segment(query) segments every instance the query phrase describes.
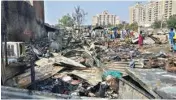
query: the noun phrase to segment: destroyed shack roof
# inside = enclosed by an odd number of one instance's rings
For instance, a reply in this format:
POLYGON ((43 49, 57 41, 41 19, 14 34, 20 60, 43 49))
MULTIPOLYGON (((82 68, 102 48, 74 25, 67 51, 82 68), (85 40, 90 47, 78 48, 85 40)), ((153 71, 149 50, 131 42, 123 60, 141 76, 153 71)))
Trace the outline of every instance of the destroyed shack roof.
POLYGON ((112 27, 109 29, 113 30, 117 30, 119 28, 117 27, 112 27))
POLYGON ((46 23, 45 22, 44 26, 47 31, 55 32, 56 31, 60 29, 57 29, 57 28, 46 23))
POLYGON ((175 86, 176 80, 176 75, 175 73, 171 73, 161 69, 156 68, 154 69, 135 69, 127 68, 126 70, 129 76, 139 83, 144 89, 145 89, 152 95, 156 98, 171 99, 176 98, 176 84, 175 86))
POLYGON ((96 26, 98 27, 93 28, 93 30, 101 29, 105 29, 104 28, 100 26, 96 26))

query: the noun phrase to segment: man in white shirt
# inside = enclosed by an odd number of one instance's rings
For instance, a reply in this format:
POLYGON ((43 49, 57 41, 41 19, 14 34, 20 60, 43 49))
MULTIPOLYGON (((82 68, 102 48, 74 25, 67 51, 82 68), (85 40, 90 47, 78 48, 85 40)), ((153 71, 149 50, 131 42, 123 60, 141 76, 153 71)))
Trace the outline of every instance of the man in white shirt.
POLYGON ((95 36, 95 31, 93 29, 91 36, 93 39, 95 36))

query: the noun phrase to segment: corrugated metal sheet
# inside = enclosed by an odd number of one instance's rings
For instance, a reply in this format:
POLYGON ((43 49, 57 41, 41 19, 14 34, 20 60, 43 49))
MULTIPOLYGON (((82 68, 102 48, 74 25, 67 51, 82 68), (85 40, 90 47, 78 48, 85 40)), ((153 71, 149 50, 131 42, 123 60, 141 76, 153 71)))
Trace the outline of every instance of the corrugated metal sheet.
POLYGON ((125 76, 120 79, 119 88, 119 99, 153 99, 154 97, 150 94, 143 88, 135 81, 131 78, 129 76, 125 76))
POLYGON ((130 78, 131 77, 136 81, 144 88, 156 98, 158 98, 171 99, 176 98, 176 75, 175 73, 171 73, 161 69, 133 69, 129 68, 125 71, 127 71, 128 75, 130 75, 130 78))

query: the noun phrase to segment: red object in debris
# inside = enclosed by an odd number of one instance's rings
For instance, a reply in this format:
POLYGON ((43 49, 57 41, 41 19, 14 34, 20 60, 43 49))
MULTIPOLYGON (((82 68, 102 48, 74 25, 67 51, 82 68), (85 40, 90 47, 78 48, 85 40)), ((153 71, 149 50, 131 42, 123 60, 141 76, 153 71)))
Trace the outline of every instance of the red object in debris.
POLYGON ((72 80, 71 84, 74 85, 76 85, 80 83, 80 81, 78 80, 72 80))

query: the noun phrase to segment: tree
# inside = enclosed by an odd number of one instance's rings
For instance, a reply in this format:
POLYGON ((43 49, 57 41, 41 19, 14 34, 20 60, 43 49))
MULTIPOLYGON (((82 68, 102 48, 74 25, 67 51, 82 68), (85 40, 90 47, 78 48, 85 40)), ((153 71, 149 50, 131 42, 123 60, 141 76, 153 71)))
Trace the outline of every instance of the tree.
POLYGON ((125 23, 125 29, 130 29, 130 24, 129 23, 125 23))
POLYGON ((78 27, 82 24, 83 24, 84 20, 85 22, 85 17, 87 14, 87 12, 86 14, 84 10, 79 7, 81 6, 77 6, 76 8, 75 6, 75 10, 72 14, 72 15, 75 25, 79 26, 78 27))
POLYGON ((134 30, 132 31, 137 31, 138 29, 138 24, 139 23, 135 22, 129 25, 129 29, 134 30))
POLYGON ((64 26, 70 27, 74 25, 74 23, 72 17, 68 14, 66 15, 65 15, 60 19, 59 20, 59 25, 64 26))
POLYGON ((166 27, 166 23, 159 20, 157 20, 152 24, 152 28, 157 29, 161 28, 162 25, 162 29, 164 27, 166 27))
POLYGON ((118 24, 117 26, 119 30, 123 29, 124 25, 122 24, 118 24))
POLYGON ((176 15, 172 15, 167 21, 168 28, 175 28, 176 30, 176 15))
POLYGON ((109 23, 105 26, 109 28, 112 27, 114 26, 112 25, 109 23))

